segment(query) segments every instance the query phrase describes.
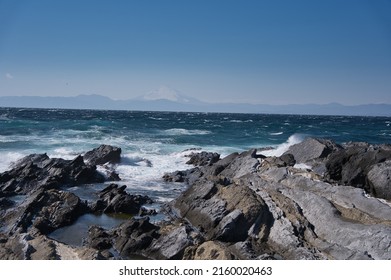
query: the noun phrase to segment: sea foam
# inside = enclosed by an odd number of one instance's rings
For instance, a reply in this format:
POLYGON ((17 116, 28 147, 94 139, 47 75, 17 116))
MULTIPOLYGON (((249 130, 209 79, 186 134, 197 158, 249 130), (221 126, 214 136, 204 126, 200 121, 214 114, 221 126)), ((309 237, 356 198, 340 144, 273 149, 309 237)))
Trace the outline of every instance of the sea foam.
POLYGON ((269 156, 275 156, 277 157, 283 155, 289 148, 291 146, 295 144, 297 144, 303 141, 304 139, 304 135, 300 134, 292 134, 287 140, 287 141, 275 147, 277 148, 273 149, 267 150, 261 152, 262 155, 269 156))

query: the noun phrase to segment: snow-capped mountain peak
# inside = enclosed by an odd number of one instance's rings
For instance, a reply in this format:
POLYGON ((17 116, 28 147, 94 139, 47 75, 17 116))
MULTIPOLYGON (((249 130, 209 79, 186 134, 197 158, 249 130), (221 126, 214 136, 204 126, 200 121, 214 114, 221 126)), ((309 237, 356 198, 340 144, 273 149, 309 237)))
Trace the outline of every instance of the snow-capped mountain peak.
POLYGON ((157 89, 147 93, 145 95, 141 96, 141 99, 148 101, 161 100, 167 100, 175 102, 185 103, 189 103, 191 100, 180 92, 179 91, 163 85, 164 86, 161 86, 157 89))

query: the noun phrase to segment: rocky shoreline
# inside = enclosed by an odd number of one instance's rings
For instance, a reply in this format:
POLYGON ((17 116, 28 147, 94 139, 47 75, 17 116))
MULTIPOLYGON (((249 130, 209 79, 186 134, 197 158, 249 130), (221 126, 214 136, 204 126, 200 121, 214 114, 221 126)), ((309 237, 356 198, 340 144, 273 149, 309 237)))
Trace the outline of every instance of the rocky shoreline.
POLYGON ((126 186, 111 183, 97 194, 97 199, 92 202, 84 201, 66 188, 72 186, 121 180, 115 170, 106 167, 105 175, 97 171, 97 166, 120 161, 121 148, 104 145, 72 160, 50 158, 45 154, 28 156, 13 165, 11 170, 0 173, 0 259, 130 259, 135 258, 160 259, 391 259, 391 145, 371 145, 367 143, 348 143, 340 145, 330 140, 309 138, 292 146, 281 156, 265 156, 266 152, 262 148, 234 154, 222 158, 216 153, 201 152, 192 154, 188 162, 193 168, 164 175, 162 180, 170 182, 185 182, 188 186, 179 197, 164 206, 162 211, 169 218, 157 224, 151 222, 149 216, 155 214, 142 206, 153 202, 149 197, 126 193, 126 186), (87 214, 118 213, 134 216, 109 231, 99 226, 91 226, 82 246, 78 247, 67 245, 52 239, 48 235, 55 230, 74 223, 81 215, 87 214))

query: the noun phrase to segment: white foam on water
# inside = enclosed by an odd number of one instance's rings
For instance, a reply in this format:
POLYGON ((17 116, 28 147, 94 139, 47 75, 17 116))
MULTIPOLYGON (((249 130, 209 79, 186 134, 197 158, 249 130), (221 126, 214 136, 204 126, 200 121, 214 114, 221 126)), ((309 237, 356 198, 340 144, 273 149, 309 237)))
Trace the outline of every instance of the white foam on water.
POLYGON ((11 165, 22 158, 27 155, 19 152, 5 152, 4 154, 3 152, 0 158, 0 173, 11 169, 12 168, 11 165))
POLYGON ((275 133, 270 133, 268 134, 274 136, 278 135, 282 135, 284 133, 282 132, 273 132, 275 133))
POLYGON ((80 154, 80 153, 75 152, 74 150, 68 147, 59 147, 61 148, 56 148, 52 153, 48 153, 48 156, 52 158, 62 158, 67 160, 71 160, 75 158, 76 156, 80 154))
POLYGON ((172 128, 174 129, 170 129, 164 130, 164 134, 169 135, 175 136, 176 135, 205 135, 210 134, 213 132, 206 130, 196 130, 198 129, 192 130, 177 128, 172 128))
POLYGON ((289 148, 291 146, 295 144, 297 144, 303 141, 304 140, 304 136, 300 134, 294 134, 290 136, 287 141, 279 145, 274 149, 264 151, 260 152, 262 155, 269 156, 274 156, 278 157, 285 153, 289 148))

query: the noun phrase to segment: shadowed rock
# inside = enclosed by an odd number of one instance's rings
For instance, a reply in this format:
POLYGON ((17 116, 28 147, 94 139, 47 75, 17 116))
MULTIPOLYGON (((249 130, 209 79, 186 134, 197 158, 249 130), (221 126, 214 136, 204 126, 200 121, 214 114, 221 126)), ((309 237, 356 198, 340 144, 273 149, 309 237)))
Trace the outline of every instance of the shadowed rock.
POLYGON ((86 161, 91 165, 102 165, 106 163, 116 163, 120 162, 121 148, 115 147, 108 145, 101 145, 101 146, 85 153, 83 157, 85 161, 86 161))

